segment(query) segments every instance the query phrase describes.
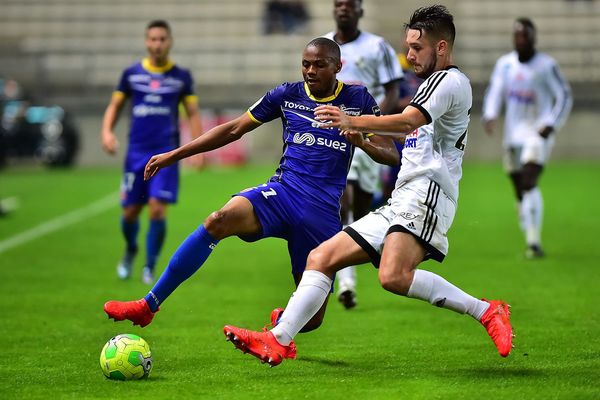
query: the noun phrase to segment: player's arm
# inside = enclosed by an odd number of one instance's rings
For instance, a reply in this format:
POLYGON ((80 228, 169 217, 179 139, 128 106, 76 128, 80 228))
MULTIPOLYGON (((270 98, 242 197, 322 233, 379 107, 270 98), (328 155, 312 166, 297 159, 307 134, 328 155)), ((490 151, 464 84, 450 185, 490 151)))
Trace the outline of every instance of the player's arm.
POLYGON ((375 161, 379 163, 391 166, 397 166, 400 162, 400 156, 394 142, 394 138, 371 134, 365 134, 361 131, 347 130, 345 131, 340 131, 340 135, 344 136, 348 142, 363 150, 375 161))
POLYGON ((183 104, 186 115, 189 123, 191 134, 192 139, 198 138, 202 133, 202 123, 198 106, 198 101, 196 96, 188 96, 183 99, 183 104))
POLYGON ((145 168, 144 175, 144 179, 147 180, 156 174, 159 169, 173 164, 180 160, 196 154, 207 152, 224 146, 234 141, 239 139, 246 133, 261 125, 261 123, 252 119, 248 112, 237 118, 217 126, 211 129, 192 141, 178 148, 166 153, 155 155, 149 160, 145 168))
MULTIPOLYGON (((199 137, 202 133, 202 122, 198 105, 198 97, 194 95, 190 95, 183 98, 182 104, 188 120, 188 124, 190 128, 191 139, 193 140, 199 137)), ((200 154, 196 156, 189 159, 190 165, 196 168, 201 168, 204 164, 204 156, 200 154)))
MULTIPOLYGON (((371 132, 377 135, 388 136, 390 132, 406 134, 412 132, 418 128, 429 123, 422 111, 411 105, 407 106, 405 110, 400 114, 396 114, 379 116, 372 115, 350 116, 346 114, 337 107, 328 105, 323 105, 315 108, 315 119, 322 122, 322 127, 336 127, 342 131, 352 131, 371 132)), ((402 135, 392 135, 400 137, 402 135)))
POLYGON ((105 111, 102 122, 101 137, 102 148, 109 154, 115 154, 118 148, 119 143, 113 129, 117 121, 126 99, 125 93, 119 91, 115 91, 112 96, 111 100, 105 111))
POLYGON ((491 76, 489 85, 484 96, 482 121, 486 133, 490 135, 495 131, 496 121, 501 110, 503 102, 504 84, 504 74, 505 68, 501 58, 497 62, 491 76))
POLYGON ((548 115, 543 116, 544 125, 539 133, 542 137, 547 138, 555 129, 559 129, 567 118, 571 110, 573 102, 570 86, 564 78, 557 64, 553 63, 546 74, 547 75, 546 84, 554 99, 554 104, 548 115))
POLYGON ((393 80, 383 85, 385 90, 385 96, 380 105, 380 108, 383 114, 390 114, 395 112, 398 98, 399 96, 399 80, 393 80))

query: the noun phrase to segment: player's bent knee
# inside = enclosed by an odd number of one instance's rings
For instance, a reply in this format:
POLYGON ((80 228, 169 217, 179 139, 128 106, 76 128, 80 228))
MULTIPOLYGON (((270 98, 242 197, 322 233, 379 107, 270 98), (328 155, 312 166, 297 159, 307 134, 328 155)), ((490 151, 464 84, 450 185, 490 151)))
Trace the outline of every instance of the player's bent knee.
POLYGON ((332 267, 332 258, 330 253, 321 249, 317 247, 310 252, 307 260, 307 266, 311 269, 317 270, 327 274, 328 273, 335 273, 335 271, 331 271, 332 267))
POLYGON ((204 226, 207 232, 215 239, 219 240, 225 237, 226 229, 226 215, 221 209, 212 213, 206 218, 204 222, 204 226))
POLYGON ((381 268, 378 275, 381 286, 386 290, 393 293, 401 295, 406 295, 411 285, 414 274, 414 270, 407 271, 393 272, 395 273, 390 272, 382 271, 381 268))

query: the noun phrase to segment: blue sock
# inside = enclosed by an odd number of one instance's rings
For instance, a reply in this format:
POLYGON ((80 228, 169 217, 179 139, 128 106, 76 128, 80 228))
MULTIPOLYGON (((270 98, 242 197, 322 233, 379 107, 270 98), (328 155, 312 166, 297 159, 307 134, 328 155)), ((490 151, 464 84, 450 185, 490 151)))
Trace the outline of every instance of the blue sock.
POLYGON ((133 222, 128 222, 121 216, 121 230, 126 241, 127 247, 127 252, 131 254, 132 253, 136 253, 138 249, 137 242, 137 237, 139 229, 139 221, 137 220, 133 222))
POLYGON ((157 282, 152 289, 145 297, 145 299, 153 313, 157 311, 160 304, 184 281, 196 272, 204 263, 211 253, 218 241, 212 238, 202 224, 198 229, 191 234, 179 247, 171 258, 167 267, 157 282))
POLYGON ((158 257, 160 253, 164 240, 166 232, 166 221, 163 219, 159 220, 151 220, 148 232, 146 238, 146 267, 153 271, 158 257))

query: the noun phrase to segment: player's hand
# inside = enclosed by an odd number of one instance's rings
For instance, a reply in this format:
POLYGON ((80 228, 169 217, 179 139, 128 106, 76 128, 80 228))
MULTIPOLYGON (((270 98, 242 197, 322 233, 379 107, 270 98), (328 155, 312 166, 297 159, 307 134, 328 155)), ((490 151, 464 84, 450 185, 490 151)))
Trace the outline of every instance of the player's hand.
POLYGON ((172 152, 166 152, 168 153, 163 153, 152 156, 146 165, 144 171, 144 180, 148 180, 156 174, 160 169, 173 164, 175 161, 171 160, 170 156, 172 152))
POLYGON ((353 145, 357 147, 362 148, 364 144, 365 140, 364 135, 362 132, 354 130, 342 130, 341 132, 340 130, 340 135, 345 137, 346 140, 353 145))
POLYGON ((488 120, 483 120, 484 129, 488 135, 492 135, 494 133, 496 125, 496 120, 492 119, 488 120))
POLYGON ((353 130, 351 123, 351 117, 347 115, 339 108, 334 106, 327 105, 317 106, 314 111, 315 119, 321 123, 322 128, 336 127, 343 131, 348 131, 353 130))
POLYGON ((111 132, 107 132, 102 134, 102 147, 104 151, 111 155, 112 155, 116 154, 119 144, 117 137, 111 132))
POLYGON ((539 133, 544 139, 548 138, 550 134, 554 131, 554 128, 551 126, 546 126, 540 130, 539 133))

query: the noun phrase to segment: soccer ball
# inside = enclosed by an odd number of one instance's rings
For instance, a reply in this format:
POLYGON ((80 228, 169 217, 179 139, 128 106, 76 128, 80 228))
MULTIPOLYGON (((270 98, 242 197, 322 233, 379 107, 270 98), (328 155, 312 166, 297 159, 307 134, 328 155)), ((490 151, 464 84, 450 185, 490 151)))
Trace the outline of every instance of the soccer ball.
POLYGON ((139 336, 132 334, 120 334, 110 339, 103 348, 100 355, 100 365, 105 376, 110 379, 123 380, 130 380, 146 378, 151 371, 153 363, 150 348, 147 342, 139 336))

